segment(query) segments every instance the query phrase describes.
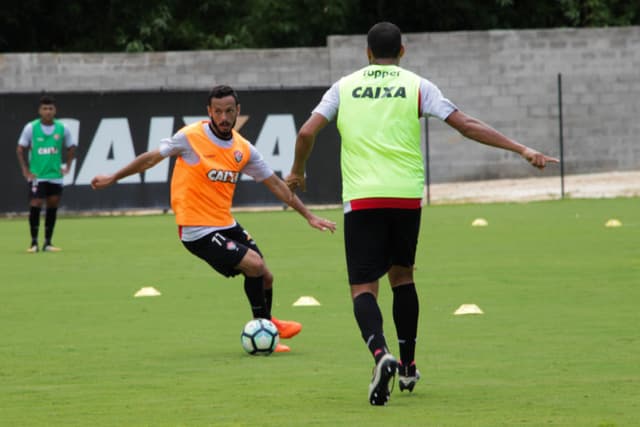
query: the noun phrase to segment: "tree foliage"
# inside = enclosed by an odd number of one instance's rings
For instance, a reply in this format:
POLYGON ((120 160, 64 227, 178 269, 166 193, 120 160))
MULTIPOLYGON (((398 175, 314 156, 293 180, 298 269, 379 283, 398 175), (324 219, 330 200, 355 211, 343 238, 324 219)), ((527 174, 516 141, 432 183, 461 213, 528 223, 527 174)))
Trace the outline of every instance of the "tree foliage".
POLYGON ((405 32, 424 32, 470 30, 568 27, 590 27, 640 25, 640 2, 624 0, 450 0, 446 2, 430 0, 155 0, 106 0, 99 2, 88 0, 68 0, 64 2, 37 0, 23 0, 19 2, 4 2, 0 9, 0 52, 89 52, 122 52, 209 49, 293 47, 300 46, 325 46, 328 34, 363 34, 373 23, 384 20, 395 22, 405 32))

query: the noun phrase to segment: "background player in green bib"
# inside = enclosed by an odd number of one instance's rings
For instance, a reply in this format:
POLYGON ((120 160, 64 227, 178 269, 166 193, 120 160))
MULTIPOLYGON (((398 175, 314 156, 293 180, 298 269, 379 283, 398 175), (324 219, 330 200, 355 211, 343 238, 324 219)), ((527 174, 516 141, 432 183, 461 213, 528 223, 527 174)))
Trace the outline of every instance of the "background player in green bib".
POLYGON ((339 80, 326 93, 298 134, 292 171, 286 180, 291 189, 305 189, 305 166, 319 131, 335 118, 341 137, 341 164, 344 211, 344 230, 347 267, 355 317, 364 340, 374 358, 375 366, 367 397, 372 405, 386 405, 390 395, 390 383, 398 371, 400 391, 413 390, 420 376, 415 364, 415 345, 417 334, 419 303, 413 276, 413 268, 420 224, 421 202, 425 179, 424 162, 420 146, 420 116, 431 116, 441 119, 467 137, 478 142, 517 153, 534 166, 541 169, 549 162, 558 161, 512 140, 480 121, 460 111, 432 82, 398 66, 404 51, 399 28, 392 23, 382 22, 371 27, 367 36, 369 65, 339 80), (387 273, 393 294, 393 317, 399 344, 399 361, 390 353, 383 334, 383 318, 377 302, 379 279, 387 273))
POLYGON ((31 243, 27 251, 31 253, 39 252, 38 238, 41 208, 46 201, 45 226, 45 238, 42 251, 55 252, 62 250, 52 244, 52 238, 63 188, 63 176, 69 172, 74 158, 76 145, 68 128, 61 122, 55 119, 56 112, 55 101, 52 96, 45 95, 40 98, 39 107, 40 118, 26 124, 20 136, 17 148, 17 156, 23 174, 29 185, 30 212, 29 219, 31 238, 31 243))

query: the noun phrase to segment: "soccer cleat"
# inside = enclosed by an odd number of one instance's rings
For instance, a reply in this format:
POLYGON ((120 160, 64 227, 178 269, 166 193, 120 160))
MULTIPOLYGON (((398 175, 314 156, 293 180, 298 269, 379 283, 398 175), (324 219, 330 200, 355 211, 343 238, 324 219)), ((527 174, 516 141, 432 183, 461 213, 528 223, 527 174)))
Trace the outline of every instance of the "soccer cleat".
POLYGON ((62 249, 49 244, 48 245, 44 245, 42 249, 44 253, 45 252, 58 252, 62 251, 62 249))
POLYGON ((386 405, 389 399, 391 392, 389 388, 389 384, 393 379, 396 373, 398 364, 395 358, 389 353, 385 353, 375 366, 373 377, 369 386, 369 392, 368 397, 371 405, 380 406, 386 405))
POLYGON ((286 345, 279 343, 276 346, 276 348, 274 350, 275 353, 279 353, 290 352, 290 347, 286 345))
POLYGON ((421 377, 419 372, 416 367, 415 362, 413 362, 408 366, 404 366, 401 361, 398 365, 398 378, 399 388, 401 392, 405 390, 409 390, 409 392, 412 392, 416 384, 421 377))
POLYGON ((293 321, 280 320, 272 316, 271 320, 277 327, 280 338, 286 339, 291 338, 298 334, 301 331, 302 327, 301 323, 293 321))
POLYGON ((39 249, 37 244, 35 244, 31 246, 26 250, 29 253, 36 253, 40 250, 39 249))

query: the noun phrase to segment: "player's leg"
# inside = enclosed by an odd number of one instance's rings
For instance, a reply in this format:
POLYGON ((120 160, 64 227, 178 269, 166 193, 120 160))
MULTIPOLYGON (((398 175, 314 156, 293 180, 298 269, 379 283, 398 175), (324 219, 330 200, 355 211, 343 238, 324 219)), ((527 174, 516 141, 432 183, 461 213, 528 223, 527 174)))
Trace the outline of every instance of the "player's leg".
POLYGON ((236 224, 233 228, 220 231, 221 238, 225 239, 238 247, 247 248, 245 254, 234 267, 244 275, 244 287, 245 293, 249 301, 254 318, 262 318, 271 319, 271 314, 266 299, 264 285, 264 277, 267 269, 262 256, 255 242, 248 233, 244 230, 240 224, 236 224))
MULTIPOLYGON (((269 269, 265 266, 264 274, 262 277, 262 283, 264 298, 266 304, 267 310, 270 314, 270 319, 276 327, 280 338, 285 339, 291 338, 299 333, 303 326, 298 322, 287 320, 281 320, 272 315, 273 289, 273 276, 269 269)), ((279 342, 274 350, 277 353, 290 352, 290 347, 280 342, 279 342)))
MULTIPOLYGON (((194 241, 182 241, 183 245, 193 254, 205 261, 218 272, 226 277, 232 277, 242 273, 244 277, 244 288, 254 318, 270 318, 270 314, 267 309, 266 300, 264 295, 263 280, 266 268, 259 252, 245 245, 244 239, 240 238, 241 241, 236 241, 231 237, 239 237, 238 233, 234 233, 234 229, 214 232, 194 241)), ((286 352, 291 350, 286 346, 278 344, 275 350, 277 352, 286 352)))
POLYGON ((61 250, 60 248, 53 245, 52 242, 52 238, 57 218, 57 211, 61 198, 63 186, 60 184, 45 182, 46 192, 45 230, 45 239, 43 247, 43 251, 50 252, 57 252, 61 250))
POLYGON ((29 204, 30 208, 29 215, 29 225, 30 229, 31 243, 26 252, 35 253, 39 251, 38 240, 40 217, 42 206, 44 202, 43 190, 36 181, 27 183, 29 184, 29 204))
POLYGON ((389 270, 389 279, 392 284, 393 298, 393 317, 398 339, 400 359, 398 366, 399 376, 399 385, 400 391, 408 390, 412 392, 416 383, 420 378, 420 374, 416 367, 415 358, 415 351, 419 313, 419 301, 412 275, 414 269, 395 265, 389 270))
POLYGON ((254 317, 259 318, 269 318, 270 314, 266 308, 262 279, 265 267, 263 260, 259 253, 232 238, 233 234, 226 230, 219 230, 193 241, 182 241, 183 245, 193 254, 205 261, 218 272, 226 277, 232 277, 242 273, 245 278, 244 286, 254 317))
POLYGON ((247 241, 242 238, 242 230, 239 225, 231 229, 217 231, 194 241, 183 241, 183 245, 193 254, 202 259, 218 272, 226 277, 232 277, 242 273, 244 277, 244 289, 254 318, 272 318, 266 301, 264 289, 264 279, 266 267, 257 247, 251 248, 246 245, 247 241))
POLYGON ((388 273, 388 277, 393 293, 393 317, 399 344, 400 361, 398 366, 399 374, 399 385, 400 391, 407 389, 411 392, 420 376, 415 363, 415 351, 419 314, 419 301, 413 277, 416 250, 420 224, 421 211, 417 210, 396 210, 393 215, 392 265, 388 273))
POLYGON ((292 338, 301 332, 302 324, 298 322, 290 320, 283 320, 276 317, 272 314, 273 296, 273 283, 274 279, 273 275, 269 269, 265 266, 265 273, 263 277, 263 283, 265 298, 269 312, 271 313, 271 320, 277 328, 281 339, 288 339, 292 338))
POLYGON ((375 365, 373 377, 369 386, 369 400, 372 405, 385 405, 390 395, 389 385, 395 374, 397 367, 397 363, 394 357, 389 353, 383 330, 383 317, 377 301, 379 278, 386 273, 390 265, 389 249, 387 244, 388 236, 384 210, 362 210, 345 213, 344 229, 345 251, 354 313, 361 335, 374 359, 375 365))
POLYGON ((254 318, 271 319, 271 314, 267 307, 264 291, 263 281, 265 266, 263 259, 258 252, 230 238, 227 234, 223 231, 214 234, 210 240, 212 248, 212 253, 220 252, 221 249, 227 261, 220 267, 221 258, 212 260, 209 264, 213 264, 217 271, 222 271, 227 276, 232 276, 239 273, 244 274, 244 291, 249 303, 254 318), (236 259, 241 256, 239 260, 236 259))
MULTIPOLYGON (((279 334, 281 338, 286 339, 291 338, 299 333, 303 326, 298 322, 278 319, 272 315, 273 291, 273 285, 274 279, 273 275, 265 263, 262 278, 262 284, 265 302, 271 321, 275 324, 278 329, 279 334)), ((226 234, 241 243, 254 250, 262 259, 264 264, 264 259, 262 253, 256 243, 248 232, 239 224, 226 234)), ((285 345, 277 347, 276 352, 285 351, 285 345)))
POLYGON ((351 285, 351 294, 352 298, 354 315, 361 333, 361 335, 374 359, 376 364, 384 353, 388 353, 388 349, 383 331, 383 317, 377 301, 378 285, 378 281, 373 282, 351 285))

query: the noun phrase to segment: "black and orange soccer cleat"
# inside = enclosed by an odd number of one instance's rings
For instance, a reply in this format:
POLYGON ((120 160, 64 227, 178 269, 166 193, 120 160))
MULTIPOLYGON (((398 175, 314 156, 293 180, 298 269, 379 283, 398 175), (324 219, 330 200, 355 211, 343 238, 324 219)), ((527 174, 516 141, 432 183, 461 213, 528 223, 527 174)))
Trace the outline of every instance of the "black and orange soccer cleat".
POLYGON ((275 353, 280 353, 289 352, 291 351, 289 346, 279 343, 276 346, 276 348, 274 350, 275 353))
POLYGON ((272 316, 271 320, 275 325, 278 330, 279 336, 283 339, 288 339, 293 337, 301 331, 302 327, 301 323, 293 321, 280 320, 272 316))

